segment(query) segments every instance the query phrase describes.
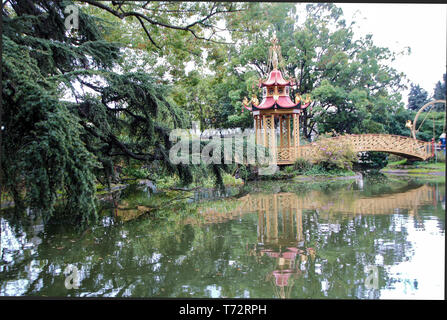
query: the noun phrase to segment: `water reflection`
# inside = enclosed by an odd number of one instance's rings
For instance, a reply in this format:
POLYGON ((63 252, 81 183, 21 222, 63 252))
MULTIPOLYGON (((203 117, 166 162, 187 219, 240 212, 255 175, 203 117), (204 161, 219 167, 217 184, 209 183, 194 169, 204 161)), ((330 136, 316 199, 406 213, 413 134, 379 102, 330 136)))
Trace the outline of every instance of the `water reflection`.
MULTIPOLYGON (((333 298, 383 298, 442 297, 443 292, 444 246, 445 215, 442 206, 445 201, 445 184, 425 184, 399 183, 395 185, 389 184, 363 185, 363 190, 346 185, 317 190, 292 191, 286 184, 276 185, 275 190, 262 193, 253 191, 242 197, 215 201, 198 202, 198 214, 188 216, 180 206, 167 221, 155 221, 148 215, 136 220, 128 219, 126 223, 116 223, 114 208, 104 210, 110 214, 103 217, 103 225, 80 234, 63 225, 43 227, 42 221, 36 219, 24 224, 15 220, 13 215, 3 214, 0 219, 1 229, 0 295, 174 297, 333 298), (63 272, 70 263, 79 269, 80 288, 69 290, 64 286, 65 276, 63 272), (370 288, 365 285, 369 265, 379 269, 379 288, 370 288)), ((120 193, 119 212, 132 211, 137 217, 158 199, 155 195, 148 196, 144 191, 128 190, 120 193)), ((193 201, 215 197, 211 194, 203 197, 192 194, 193 201)), ((267 188, 261 184, 258 189, 267 188)))
MULTIPOLYGON (((290 298, 293 286, 297 279, 305 274, 307 261, 314 262, 316 255, 316 250, 311 247, 306 247, 305 236, 303 232, 303 211, 313 211, 318 217, 319 222, 315 228, 321 235, 325 233, 331 234, 340 232, 342 226, 338 221, 342 212, 343 218, 351 217, 353 223, 362 222, 362 215, 396 214, 403 213, 413 217, 420 231, 424 229, 424 223, 418 215, 418 208, 427 204, 432 204, 436 207, 439 200, 445 204, 445 194, 438 191, 436 186, 423 185, 413 189, 379 196, 367 197, 354 193, 349 190, 340 190, 335 194, 323 194, 319 191, 312 191, 302 195, 291 193, 261 194, 249 194, 237 200, 235 205, 227 206, 225 211, 222 207, 200 208, 201 218, 196 220, 188 219, 186 223, 199 224, 222 223, 229 220, 240 219, 243 214, 257 213, 257 243, 249 247, 246 253, 250 256, 262 257, 267 256, 275 261, 275 269, 267 274, 266 281, 271 281, 277 298, 290 298)), ((396 242, 389 242, 381 243, 383 239, 376 239, 379 247, 396 246, 396 242)), ((377 254, 373 265, 383 265, 383 255, 377 254)), ((321 273, 321 264, 313 265, 316 273, 321 273)), ((340 260, 341 255, 335 258, 340 268, 344 268, 340 260)), ((322 281, 322 290, 327 291, 326 281, 322 281)), ((375 231, 376 226, 372 225, 369 231, 375 231)), ((372 298, 379 296, 372 292, 372 298)), ((360 186, 363 190, 363 180, 360 186)), ((403 231, 398 227, 397 231, 403 231)))

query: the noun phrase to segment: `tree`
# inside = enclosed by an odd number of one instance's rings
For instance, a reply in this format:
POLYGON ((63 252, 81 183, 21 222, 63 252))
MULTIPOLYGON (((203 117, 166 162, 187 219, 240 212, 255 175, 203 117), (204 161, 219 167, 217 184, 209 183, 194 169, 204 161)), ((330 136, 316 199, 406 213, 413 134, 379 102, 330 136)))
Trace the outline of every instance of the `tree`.
POLYGON ((19 1, 10 1, 10 6, 2 8, 3 28, 2 98, 4 109, 2 120, 3 130, 2 134, 1 157, 2 169, 1 184, 12 193, 17 208, 29 207, 41 210, 45 219, 49 219, 53 215, 58 193, 71 196, 65 199, 65 208, 67 212, 80 213, 79 220, 86 221, 94 220, 96 214, 94 199, 95 189, 93 171, 99 164, 82 140, 83 131, 77 116, 70 111, 69 104, 61 101, 60 82, 54 80, 55 76, 83 67, 88 63, 87 54, 90 58, 90 65, 109 67, 117 52, 117 48, 109 44, 102 43, 89 17, 80 15, 80 22, 85 32, 77 39, 68 39, 65 34, 62 11, 64 7, 43 2, 19 1), (89 41, 80 37, 87 35, 89 41))
MULTIPOLYGON (((109 30, 116 32, 115 25, 92 13, 90 7, 79 6, 79 29, 67 31, 64 26, 64 11, 71 1, 24 0, 20 1, 9 0, 2 6, 3 30, 2 96, 3 104, 1 158, 2 169, 1 184, 12 193, 17 208, 29 207, 41 211, 46 221, 52 217, 59 197, 65 213, 71 214, 76 222, 92 222, 96 219, 95 183, 109 184, 113 178, 115 166, 124 160, 133 159, 143 164, 152 163, 178 175, 186 184, 192 180, 191 169, 183 164, 174 165, 169 162, 170 129, 187 127, 189 116, 170 99, 170 87, 160 81, 160 73, 149 74, 137 65, 126 64, 122 54, 126 49, 119 43, 105 39, 109 30)), ((120 19, 128 18, 138 22, 156 51, 162 46, 163 30, 175 37, 174 31, 182 35, 188 34, 198 40, 213 40, 213 35, 205 37, 204 30, 214 30, 212 24, 217 16, 231 10, 233 4, 173 4, 186 15, 180 15, 170 4, 115 1, 109 2, 81 1, 120 19), (180 19, 196 17, 196 21, 182 26, 171 23, 174 18, 180 19), (150 10, 159 12, 149 16, 150 10)), ((213 168, 218 177, 219 169, 213 168)))
MULTIPOLYGON (((446 100, 446 95, 447 91, 446 84, 446 78, 447 74, 445 73, 443 76, 443 83, 440 81, 437 82, 435 87, 434 89, 434 93, 433 98, 436 100, 446 100)), ((445 104, 435 104, 434 109, 437 111, 445 111, 445 104)))
POLYGON ((429 102, 428 96, 428 92, 423 89, 418 85, 411 84, 411 87, 410 92, 408 98, 408 103, 407 108, 411 110, 417 111, 424 105, 428 102, 429 102))
MULTIPOLYGON (((265 13, 252 22, 262 28, 260 32, 238 40, 235 46, 230 47, 231 58, 223 72, 234 75, 240 85, 238 95, 239 99, 257 92, 253 84, 259 77, 265 77, 267 70, 268 48, 274 33, 279 40, 284 61, 282 65, 286 75, 297 79, 297 94, 310 93, 314 101, 309 108, 305 109, 300 118, 303 136, 308 139, 314 134, 328 132, 334 130, 341 133, 384 132, 384 126, 391 120, 391 116, 401 105, 401 96, 399 91, 405 87, 403 83, 404 75, 386 64, 395 58, 396 54, 387 49, 375 46, 371 35, 354 42, 352 25, 346 26, 341 9, 333 4, 308 4, 303 11, 296 11, 296 4, 268 4, 262 3, 259 10, 265 13)), ((233 106, 234 110, 240 110, 240 105, 233 106)))

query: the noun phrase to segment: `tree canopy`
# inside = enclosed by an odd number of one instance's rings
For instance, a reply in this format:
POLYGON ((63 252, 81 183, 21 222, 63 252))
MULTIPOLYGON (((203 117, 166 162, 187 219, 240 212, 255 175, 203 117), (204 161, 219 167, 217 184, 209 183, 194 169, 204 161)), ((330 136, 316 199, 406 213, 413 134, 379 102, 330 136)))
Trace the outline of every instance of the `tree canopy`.
MULTIPOLYGON (((79 30, 66 30, 64 24, 66 7, 75 3, 68 1, 10 1, 6 2, 2 8, 3 30, 2 98, 4 109, 2 120, 2 186, 12 193, 17 207, 28 207, 43 211, 47 220, 53 215, 57 198, 63 199, 65 213, 71 213, 79 221, 87 222, 95 220, 95 180, 107 185, 114 175, 114 167, 124 159, 134 159, 143 163, 157 163, 186 182, 190 182, 192 178, 190 169, 182 164, 174 165, 169 161, 170 129, 187 127, 189 116, 169 96, 170 87, 159 81, 161 74, 144 72, 143 68, 127 68, 124 43, 105 38, 109 30, 114 31, 113 26, 100 16, 92 13, 89 7, 81 6, 79 12, 79 30)), ((232 4, 174 4, 181 10, 187 12, 185 17, 180 17, 174 12, 167 14, 179 19, 194 17, 197 21, 181 27, 163 19, 166 15, 160 13, 147 16, 135 12, 140 3, 112 2, 111 7, 102 2, 82 1, 121 18, 130 17, 142 22, 141 26, 155 47, 160 47, 154 42, 163 43, 156 35, 162 28, 179 33, 185 32, 200 40, 205 39, 203 32, 215 16, 231 10, 232 4), (155 27, 149 31, 146 23, 155 27)), ((172 6, 153 4, 150 10, 171 10, 172 6)))
POLYGON ((426 91, 418 85, 411 84, 411 89, 408 98, 408 103, 407 108, 411 110, 417 111, 428 102, 429 102, 428 93, 427 91, 426 91))
MULTIPOLYGON (((444 72, 443 78, 443 82, 439 81, 436 84, 434 90, 433 99, 438 100, 446 100, 447 91, 446 82, 446 78, 447 74, 445 73, 444 72)), ((434 108, 438 111, 445 111, 445 105, 441 104, 436 104, 434 108)))

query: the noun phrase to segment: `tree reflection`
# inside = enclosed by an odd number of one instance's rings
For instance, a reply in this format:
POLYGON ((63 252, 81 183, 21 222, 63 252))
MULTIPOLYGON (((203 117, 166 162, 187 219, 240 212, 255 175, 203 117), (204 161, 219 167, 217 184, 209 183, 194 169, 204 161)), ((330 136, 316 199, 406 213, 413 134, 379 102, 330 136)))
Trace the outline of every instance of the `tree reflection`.
MULTIPOLYGON (((284 192, 265 194, 250 193, 243 198, 195 204, 200 215, 187 218, 171 212, 168 220, 158 221, 146 217, 122 223, 105 223, 82 234, 65 228, 63 233, 46 228, 37 222, 19 226, 7 213, 1 217, 2 233, 2 259, 0 263, 0 295, 173 297, 340 298, 380 298, 380 291, 365 287, 366 267, 373 264, 379 268, 379 289, 392 286, 394 280, 387 274, 386 267, 411 259, 413 249, 408 241, 407 222, 418 216, 423 225, 426 217, 420 208, 437 216, 442 204, 439 194, 444 187, 433 188, 429 185, 414 185, 409 188, 401 188, 384 193, 368 191, 366 186, 363 191, 341 189, 331 193, 313 190, 300 193, 284 192), (80 289, 65 289, 63 271, 69 263, 79 268, 80 289), (434 207, 433 196, 438 200, 434 207)), ((445 221, 439 218, 441 229, 445 221)), ((138 204, 139 200, 133 197, 132 202, 138 204)))

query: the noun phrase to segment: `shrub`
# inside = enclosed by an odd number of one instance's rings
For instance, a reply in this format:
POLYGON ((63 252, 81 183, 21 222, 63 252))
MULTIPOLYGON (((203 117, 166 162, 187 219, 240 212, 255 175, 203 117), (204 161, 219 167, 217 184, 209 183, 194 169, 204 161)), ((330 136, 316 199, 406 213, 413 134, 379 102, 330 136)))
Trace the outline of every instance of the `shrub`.
POLYGON ((283 169, 284 173, 288 174, 292 174, 295 170, 294 166, 287 166, 283 169))
POLYGON ((223 182, 225 186, 233 186, 242 185, 243 183, 243 181, 239 178, 237 178, 229 174, 225 173, 223 176, 223 182))
POLYGON ((302 173, 307 176, 325 176, 329 175, 328 171, 322 165, 318 164, 316 164, 307 169, 302 173))
POLYGON ((315 162, 327 170, 339 169, 346 170, 352 170, 353 163, 357 161, 357 158, 352 146, 352 145, 345 141, 340 140, 328 139, 324 139, 317 145, 317 149, 315 157, 315 162))
POLYGON ((147 169, 130 167, 124 167, 122 170, 122 174, 130 178, 143 179, 149 178, 150 174, 148 170, 147 169))
POLYGON ((300 172, 304 172, 308 170, 312 167, 312 164, 307 160, 302 158, 298 158, 295 162, 293 166, 294 170, 296 170, 300 172))
POLYGON ((358 165, 361 170, 372 170, 376 171, 380 170, 388 165, 388 155, 389 154, 381 152, 372 151, 368 152, 363 152, 360 156, 358 165))

